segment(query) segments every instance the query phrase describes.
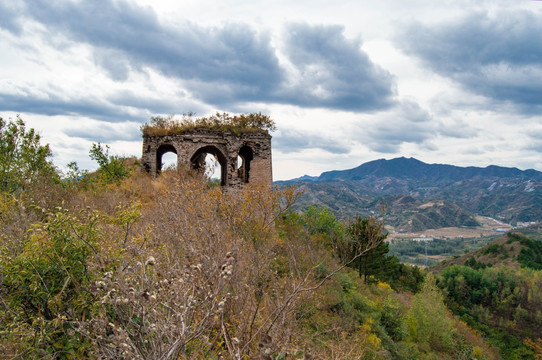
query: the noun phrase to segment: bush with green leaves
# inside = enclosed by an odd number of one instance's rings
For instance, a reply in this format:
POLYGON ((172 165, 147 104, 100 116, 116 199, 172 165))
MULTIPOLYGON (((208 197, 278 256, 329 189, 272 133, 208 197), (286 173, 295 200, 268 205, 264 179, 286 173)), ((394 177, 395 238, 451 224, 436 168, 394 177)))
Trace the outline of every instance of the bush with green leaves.
POLYGON ((131 171, 126 162, 127 159, 116 155, 109 155, 109 146, 106 144, 104 148, 100 143, 94 143, 90 151, 90 157, 98 163, 99 167, 99 174, 98 172, 99 179, 107 183, 119 183, 123 179, 129 176, 131 171))
POLYGON ((51 161, 52 153, 48 145, 40 145, 40 135, 36 133, 34 129, 27 129, 23 120, 18 115, 15 121, 10 120, 6 121, 0 117, 0 191, 11 192, 20 192, 33 183, 43 178, 58 178, 56 170, 51 161))
POLYGON ((408 339, 415 343, 422 352, 427 352, 431 349, 444 352, 450 352, 456 343, 456 332, 454 324, 444 303, 444 299, 439 289, 436 285, 434 275, 428 274, 420 292, 415 295, 406 317, 406 322, 408 329, 408 339))
POLYGON ((521 234, 513 234, 509 233, 508 235, 510 239, 517 239, 522 246, 523 246, 517 259, 521 266, 525 268, 530 268, 536 270, 542 270, 542 241, 532 239, 521 234))
POLYGON ((13 249, 4 247, 0 256, 2 282, 0 286, 4 308, 0 310, 2 326, 7 330, 2 336, 18 338, 17 344, 26 349, 24 357, 33 358, 53 357, 58 358, 70 358, 84 354, 84 341, 75 331, 75 322, 90 315, 94 297, 90 291, 95 275, 88 267, 89 258, 97 253, 94 244, 96 240, 98 215, 94 213, 81 214, 83 221, 60 209, 48 216, 45 222, 35 224, 28 239, 23 243, 17 253, 13 253, 13 249))

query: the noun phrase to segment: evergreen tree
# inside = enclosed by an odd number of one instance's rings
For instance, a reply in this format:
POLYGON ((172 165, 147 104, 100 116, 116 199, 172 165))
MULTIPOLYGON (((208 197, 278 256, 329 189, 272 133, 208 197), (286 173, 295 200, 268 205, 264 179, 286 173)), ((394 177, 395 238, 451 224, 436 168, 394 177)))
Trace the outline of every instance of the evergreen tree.
POLYGON ((367 276, 379 274, 387 265, 386 255, 389 251, 388 244, 384 242, 387 235, 384 231, 384 224, 373 217, 363 218, 357 216, 354 221, 349 224, 348 231, 350 238, 350 245, 349 249, 351 258, 362 253, 364 254, 351 263, 351 266, 359 271, 359 276, 364 278, 364 282, 367 282, 367 276))

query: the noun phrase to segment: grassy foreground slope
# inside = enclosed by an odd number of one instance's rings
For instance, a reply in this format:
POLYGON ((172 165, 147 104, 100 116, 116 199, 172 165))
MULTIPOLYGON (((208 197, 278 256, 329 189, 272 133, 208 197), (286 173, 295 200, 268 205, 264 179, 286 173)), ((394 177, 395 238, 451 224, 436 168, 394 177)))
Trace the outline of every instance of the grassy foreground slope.
POLYGON ((354 271, 342 270, 316 288, 329 273, 340 266, 330 250, 328 235, 312 231, 302 218, 280 217, 275 228, 275 218, 260 210, 273 206, 276 195, 255 187, 235 194, 224 194, 219 187, 209 187, 206 182, 188 175, 180 178, 166 172, 157 181, 136 173, 116 185, 98 185, 66 193, 62 207, 36 208, 25 205, 23 199, 4 196, 2 217, 2 295, 0 347, 5 355, 28 358, 220 358, 260 357, 265 359, 305 357, 347 359, 436 358, 455 359, 459 351, 463 354, 483 354, 487 360, 495 357, 480 337, 448 312, 439 291, 430 279, 418 294, 396 292, 384 282, 364 283, 354 271))
POLYGON ((294 188, 272 191, 264 187, 251 186, 239 191, 224 192, 193 173, 164 171, 159 178, 153 179, 140 172, 135 161, 112 156, 98 144, 90 151, 101 167, 96 173, 84 175, 73 165, 73 174, 66 181, 59 181, 60 176, 49 176, 51 170, 0 192, 0 352, 5 358, 48 359, 98 358, 103 359, 220 359, 500 359, 476 332, 450 313, 433 276, 429 274, 423 283, 411 282, 408 271, 395 278, 393 287, 379 279, 381 274, 370 275, 367 282, 339 261, 336 233, 328 229, 340 229, 340 223, 323 212, 309 216, 287 211, 295 196, 294 188), (393 288, 410 288, 416 291, 398 291, 393 288))

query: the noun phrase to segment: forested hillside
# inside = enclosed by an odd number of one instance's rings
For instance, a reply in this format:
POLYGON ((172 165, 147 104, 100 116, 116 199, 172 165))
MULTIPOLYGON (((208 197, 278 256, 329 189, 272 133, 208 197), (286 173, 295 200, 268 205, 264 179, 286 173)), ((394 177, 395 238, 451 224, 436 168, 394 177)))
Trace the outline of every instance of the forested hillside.
POLYGON ((444 291, 449 308, 469 325, 481 331, 491 342, 500 347, 503 357, 507 359, 521 359, 529 356, 533 349, 540 358, 542 347, 542 268, 542 242, 531 239, 519 233, 509 233, 476 251, 444 262, 432 269, 439 274, 438 284, 444 291))
MULTIPOLYGON (((33 359, 79 358, 182 359, 204 358, 261 359, 500 359, 495 347, 488 345, 481 336, 448 310, 434 275, 400 263, 389 255, 382 223, 374 218, 355 218, 340 222, 328 209, 314 207, 302 214, 288 210, 297 193, 294 188, 271 191, 266 187, 248 186, 238 191, 226 192, 190 170, 165 171, 155 180, 139 171, 137 159, 125 159, 108 153, 108 147, 95 143, 89 155, 99 163, 99 171, 87 173, 71 163, 69 174, 59 174, 51 162, 51 152, 34 133, 25 129, 23 121, 9 122, 0 120, 0 181, 0 349, 3 357, 33 359)), ((529 356, 534 359, 535 341, 529 356)))

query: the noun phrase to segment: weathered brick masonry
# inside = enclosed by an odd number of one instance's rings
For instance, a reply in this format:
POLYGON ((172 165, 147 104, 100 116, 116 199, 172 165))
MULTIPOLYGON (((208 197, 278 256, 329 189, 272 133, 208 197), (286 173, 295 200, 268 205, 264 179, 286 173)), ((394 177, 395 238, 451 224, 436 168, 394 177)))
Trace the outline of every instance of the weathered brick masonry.
POLYGON ((239 135, 219 130, 201 129, 196 128, 173 135, 143 135, 143 150, 142 157, 143 169, 157 177, 162 167, 162 156, 169 151, 177 154, 177 168, 189 166, 196 170, 204 168, 206 154, 214 154, 221 166, 222 185, 226 187, 238 187, 244 184, 266 184, 271 187, 272 181, 271 136, 266 132, 243 132, 239 135), (238 169, 238 155, 242 160, 242 166, 238 169))

